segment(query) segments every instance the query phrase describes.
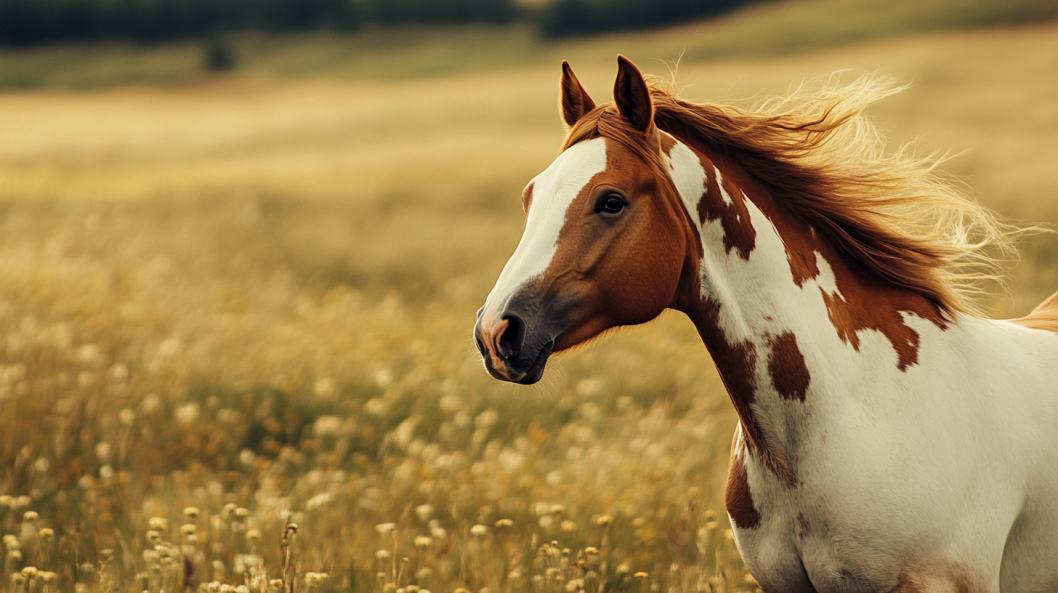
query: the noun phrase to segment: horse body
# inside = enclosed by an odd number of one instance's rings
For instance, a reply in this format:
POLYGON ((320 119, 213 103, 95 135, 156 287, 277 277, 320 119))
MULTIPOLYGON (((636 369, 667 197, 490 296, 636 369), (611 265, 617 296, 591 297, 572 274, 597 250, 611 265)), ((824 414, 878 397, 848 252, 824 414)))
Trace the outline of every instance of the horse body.
MULTIPOLYGON (((1053 463, 1058 447, 1058 334, 961 315, 944 322, 923 302, 896 305, 927 312, 926 318, 894 308, 900 327, 856 331, 858 346, 842 339, 826 301, 870 292, 836 254, 790 253, 794 246, 810 244, 812 231, 790 219, 780 223, 789 237, 783 237, 772 220, 753 201, 771 201, 740 190, 735 181, 726 192, 682 197, 690 213, 699 211, 698 200, 744 201, 756 242, 746 258, 723 246, 728 232, 718 220, 701 224, 700 303, 682 306, 693 319, 715 359, 730 361, 732 347, 741 345, 748 364, 717 364, 727 386, 754 383, 753 402, 735 402, 743 415, 733 448, 728 507, 743 559, 766 591, 989 591, 1050 591, 1058 585, 1056 528, 1058 524, 1058 500, 1028 508, 1038 492, 1058 492, 1053 463), (789 262, 814 256, 819 275, 798 285, 789 262), (892 342, 913 335, 914 347, 901 355, 892 342), (750 446, 745 435, 752 430, 758 442, 750 446)), ((702 155, 703 167, 672 168, 674 179, 698 176, 715 165, 702 155)), ((741 179, 744 174, 714 168, 716 179, 741 179)), ((719 188, 724 183, 676 183, 676 187, 719 188)))
MULTIPOLYGON (((562 114, 573 130, 562 155, 528 186, 522 200, 529 216, 523 238, 480 313, 475 333, 487 370, 499 379, 528 383, 538 381, 549 355, 592 338, 610 327, 646 322, 668 307, 683 311, 695 324, 718 369, 739 416, 725 496, 737 543, 748 568, 766 592, 1040 592, 1058 590, 1058 475, 1053 466, 1058 450, 1058 333, 1058 297, 1026 319, 1009 322, 986 320, 958 311, 937 287, 871 262, 886 251, 929 259, 929 246, 892 238, 859 260, 848 253, 867 243, 835 241, 830 217, 800 215, 778 184, 763 182, 756 171, 682 127, 671 111, 655 113, 642 75, 624 59, 615 88, 616 111, 597 108, 564 64, 562 114), (598 131, 583 130, 589 114, 599 118, 598 131)), ((839 226, 839 233, 866 234, 875 227, 839 226)))

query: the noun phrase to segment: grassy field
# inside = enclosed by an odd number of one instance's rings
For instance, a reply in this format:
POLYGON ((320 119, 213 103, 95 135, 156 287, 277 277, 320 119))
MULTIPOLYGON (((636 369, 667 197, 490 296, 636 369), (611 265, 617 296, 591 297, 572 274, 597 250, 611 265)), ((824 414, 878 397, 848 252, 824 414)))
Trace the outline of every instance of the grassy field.
MULTIPOLYGON (((739 101, 786 91, 803 80, 878 71, 910 81, 913 88, 871 111, 895 145, 914 141, 919 151, 966 151, 947 164, 983 202, 1019 223, 1058 222, 1058 24, 877 38, 872 34, 807 43, 796 52, 709 51, 719 25, 707 24, 656 33, 617 36, 539 49, 528 36, 470 33, 433 67, 415 71, 414 49, 397 49, 373 70, 341 53, 360 41, 296 40, 232 78, 181 77, 180 47, 127 54, 172 68, 163 85, 98 87, 101 80, 126 80, 121 50, 87 60, 81 85, 74 71, 51 66, 43 89, 0 93, 0 526, 6 554, 0 591, 175 591, 186 582, 279 591, 282 577, 306 591, 628 592, 754 591, 731 543, 721 498, 734 415, 705 350, 687 321, 675 313, 553 362, 542 385, 528 388, 497 383, 482 370, 469 335, 474 315, 521 234, 520 189, 555 156, 562 134, 556 110, 558 59, 568 56, 595 99, 608 98, 617 50, 633 57, 646 72, 667 76, 684 49, 675 77, 692 99, 739 101), (287 520, 299 525, 288 537, 284 564, 281 541, 287 520), (114 77, 90 73, 108 63, 114 77)), ((1023 314, 1058 286, 1058 239, 1036 234, 1011 272, 1011 291, 987 303, 997 315, 1023 314)), ((753 20, 774 28, 789 6, 731 16, 734 32, 753 20)), ((64 63, 61 49, 4 57, 14 70, 33 71, 33 59, 64 63)))

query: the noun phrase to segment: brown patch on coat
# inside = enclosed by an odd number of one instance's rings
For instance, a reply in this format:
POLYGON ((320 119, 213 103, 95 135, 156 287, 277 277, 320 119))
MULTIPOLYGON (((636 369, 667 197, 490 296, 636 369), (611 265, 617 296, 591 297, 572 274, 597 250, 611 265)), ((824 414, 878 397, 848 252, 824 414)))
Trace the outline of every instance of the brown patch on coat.
POLYGON ((943 330, 947 328, 947 324, 936 307, 919 298, 912 298, 907 294, 880 286, 873 290, 861 285, 853 285, 843 291, 839 283, 839 293, 831 294, 820 288, 830 319, 842 341, 859 351, 860 339, 857 332, 870 329, 878 331, 886 337, 898 354, 897 369, 906 372, 909 367, 918 363, 918 352, 920 344, 920 335, 904 323, 902 312, 909 312, 932 322, 943 330))
POLYGON ((740 529, 756 529, 761 524, 761 515, 755 507, 752 497, 746 468, 741 458, 741 445, 737 432, 732 447, 732 453, 730 461, 728 478, 725 490, 725 507, 735 526, 740 529))
POLYGON ((786 245, 788 263, 789 263, 795 284, 801 289, 806 281, 817 278, 820 272, 814 251, 807 251, 786 245))
POLYGON ((783 240, 794 281, 800 287, 820 274, 816 258, 817 253, 827 261, 834 273, 837 293, 830 293, 820 288, 832 324, 841 340, 859 351, 860 343, 859 330, 877 330, 885 336, 898 355, 897 369, 905 372, 918 362, 920 335, 906 324, 902 313, 907 312, 930 321, 942 330, 947 329, 947 322, 940 307, 916 292, 883 279, 841 253, 814 233, 808 225, 780 206, 771 189, 762 186, 737 167, 730 167, 721 162, 720 166, 725 178, 730 177, 752 197, 752 201, 772 223, 783 240))
POLYGON ((757 380, 756 366, 757 356, 757 345, 748 339, 736 344, 730 343, 719 325, 720 305, 710 300, 703 301, 699 299, 695 304, 683 305, 681 309, 689 312, 689 316, 695 324, 717 368, 741 423, 746 444, 759 462, 778 477, 789 487, 796 487, 797 481, 791 470, 789 461, 781 451, 768 442, 756 418, 753 407, 756 402, 757 380))
POLYGON ((805 542, 809 534, 809 523, 807 519, 803 514, 799 513, 797 517, 798 529, 798 536, 801 542, 805 542))
POLYGON ((1012 322, 1026 327, 1058 333, 1058 291, 1040 304, 1028 315, 1024 317, 1010 320, 1012 322))
POLYGON ((783 399, 804 402, 810 382, 810 375, 803 355, 798 347, 796 337, 792 332, 786 331, 777 336, 770 338, 771 350, 768 362, 768 372, 777 391, 783 399))
POLYGON ((706 171, 707 179, 706 195, 699 200, 698 207, 699 222, 704 225, 708 221, 718 220, 724 230, 724 241, 725 253, 730 253, 733 248, 743 260, 747 260, 755 246, 756 231, 752 225, 747 206, 745 193, 721 172, 721 182, 718 182, 716 172, 708 158, 701 162, 706 171), (731 199, 732 204, 727 204, 721 193, 721 183, 724 190, 731 199))

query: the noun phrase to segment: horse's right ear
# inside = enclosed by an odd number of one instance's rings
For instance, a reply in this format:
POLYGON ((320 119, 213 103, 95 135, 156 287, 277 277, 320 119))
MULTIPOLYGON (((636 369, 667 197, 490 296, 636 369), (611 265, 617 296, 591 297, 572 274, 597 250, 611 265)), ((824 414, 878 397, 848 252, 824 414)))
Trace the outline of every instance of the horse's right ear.
POLYGON ((567 126, 572 127, 587 113, 591 111, 596 106, 574 74, 567 61, 562 61, 561 93, 560 102, 563 119, 567 126))

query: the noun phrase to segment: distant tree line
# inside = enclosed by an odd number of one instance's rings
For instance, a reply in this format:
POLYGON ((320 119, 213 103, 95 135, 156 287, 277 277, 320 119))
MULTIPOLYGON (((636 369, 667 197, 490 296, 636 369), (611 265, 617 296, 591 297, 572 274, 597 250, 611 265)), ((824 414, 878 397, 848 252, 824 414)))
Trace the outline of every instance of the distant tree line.
POLYGON ((550 38, 590 35, 608 32, 638 30, 670 25, 689 20, 716 15, 748 3, 748 0, 556 0, 539 14, 538 24, 542 34, 550 38))
POLYGON ((25 46, 59 42, 98 40, 118 40, 148 43, 206 36, 214 32, 252 29, 278 32, 323 29, 350 31, 372 26, 487 24, 506 24, 518 19, 530 19, 538 24, 542 34, 549 37, 560 37, 653 27, 717 13, 748 0, 558 0, 534 10, 525 9, 514 0, 0 0, 0 46, 25 46))

